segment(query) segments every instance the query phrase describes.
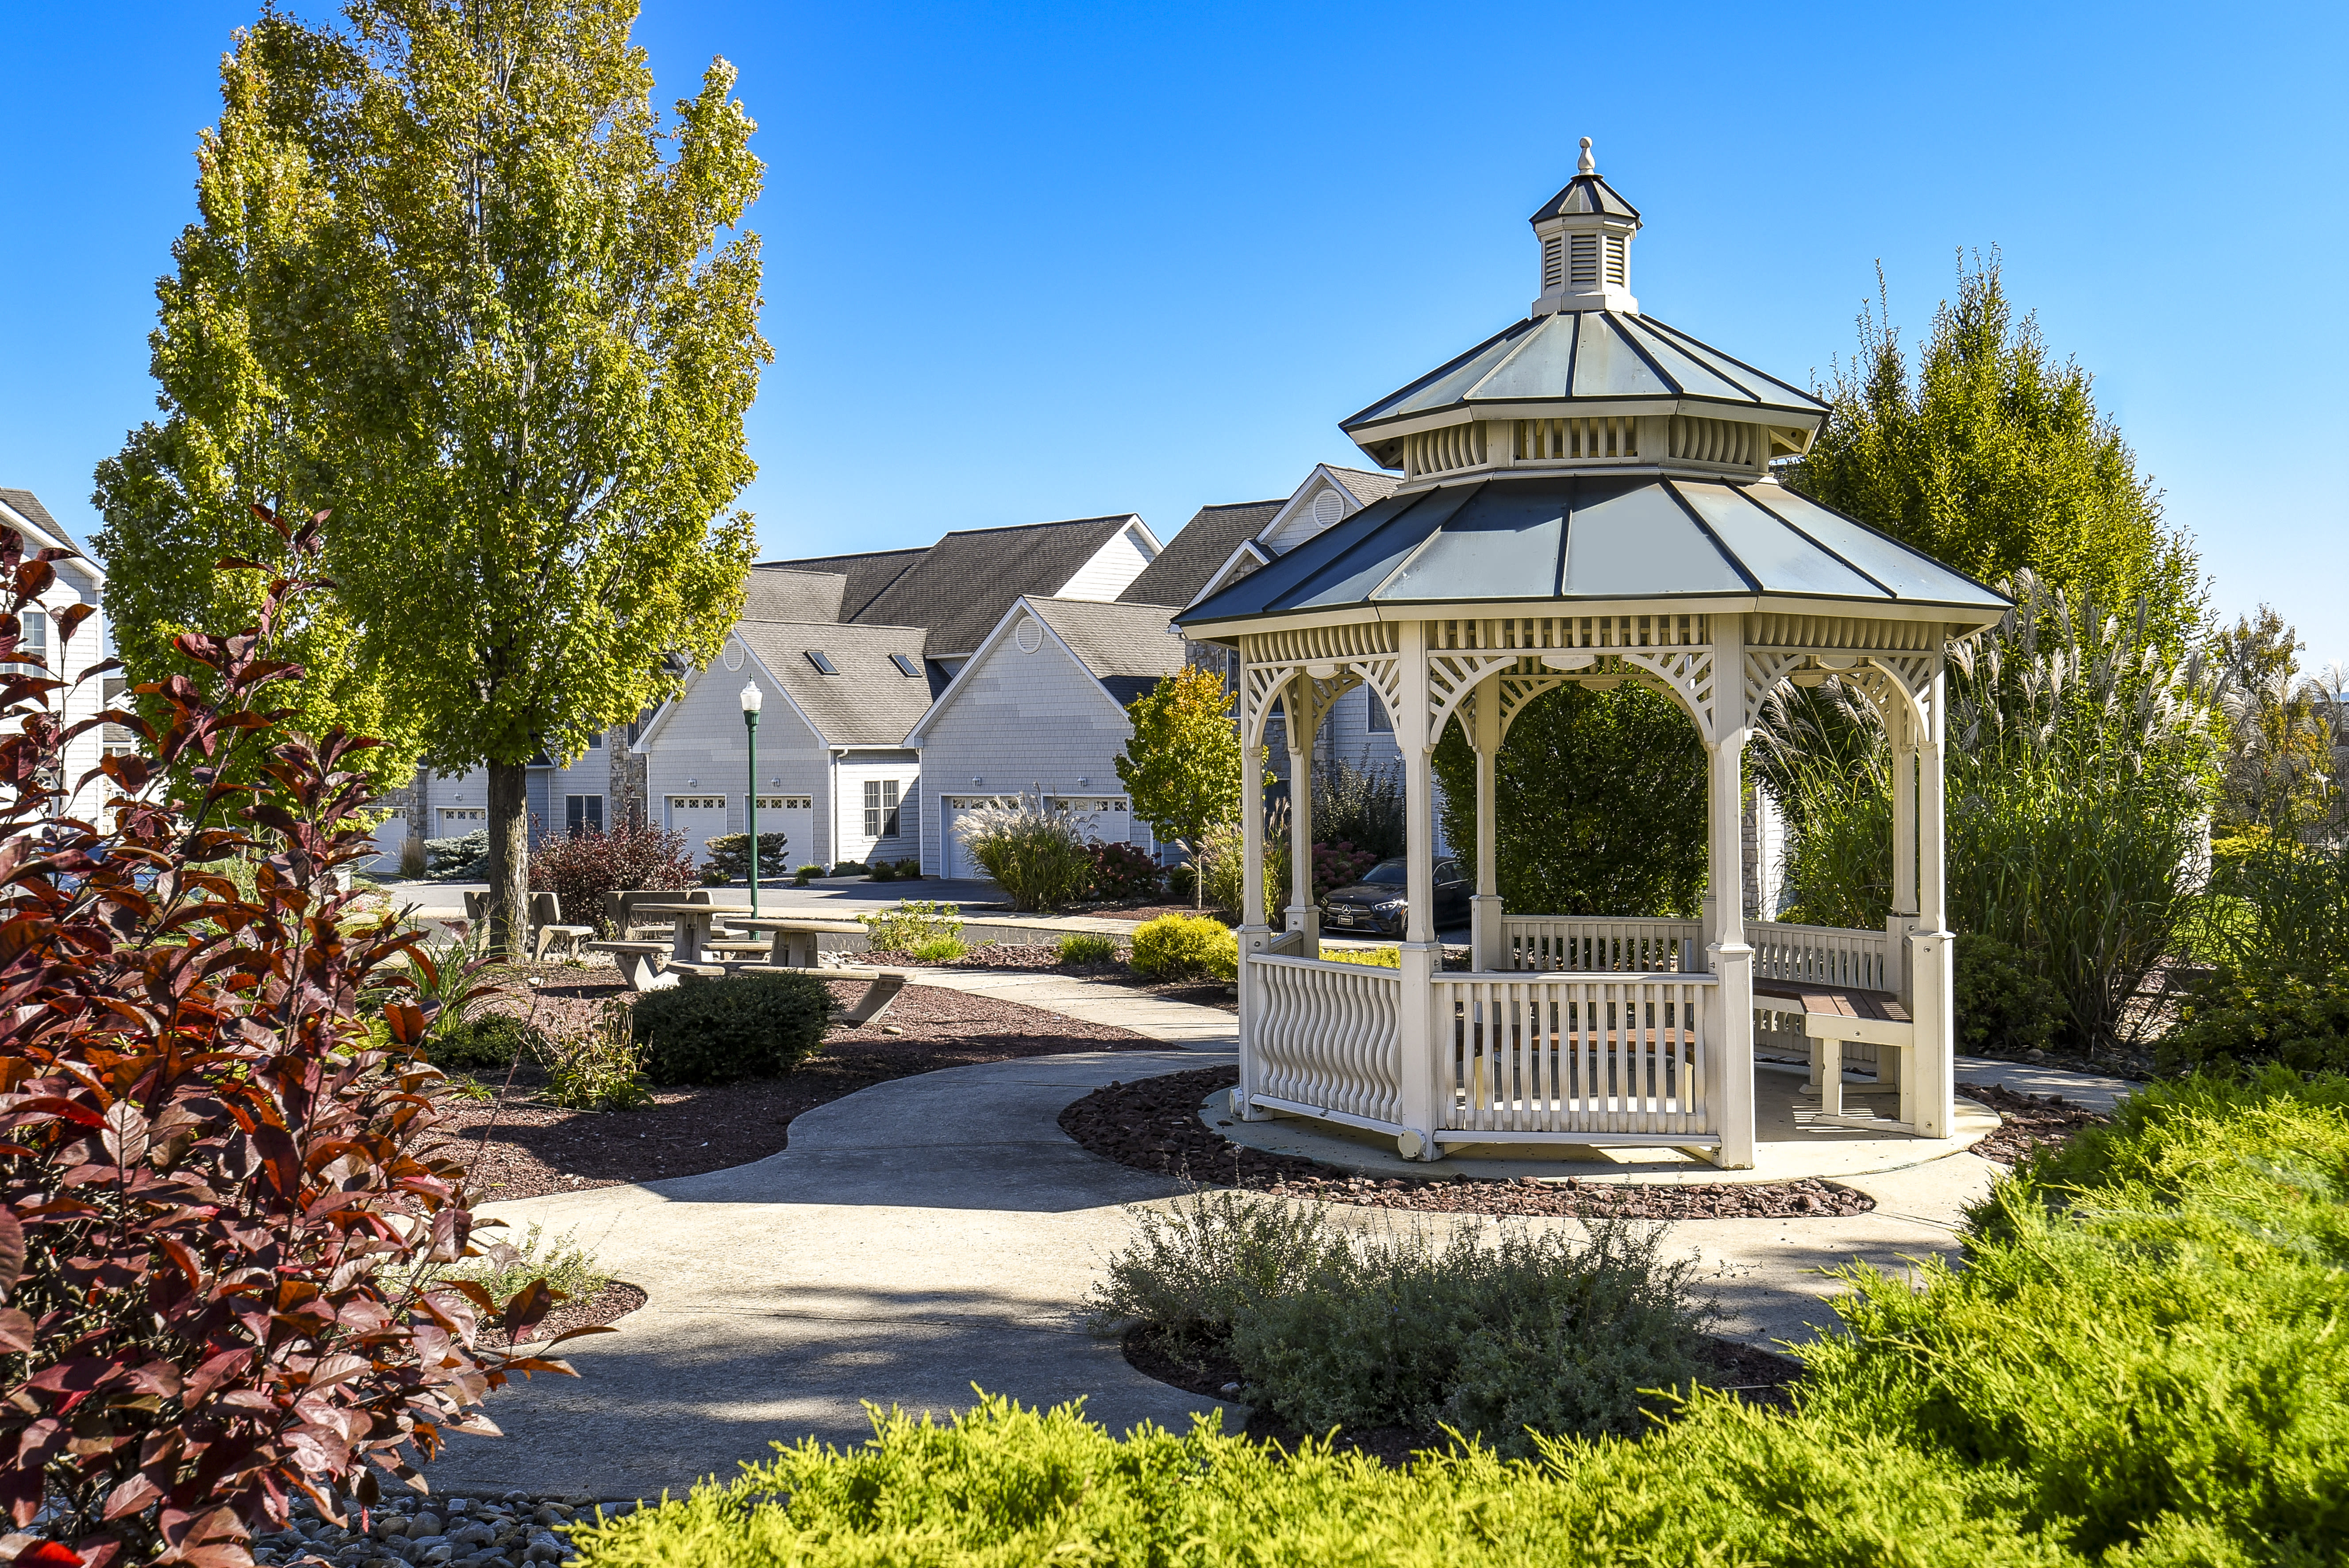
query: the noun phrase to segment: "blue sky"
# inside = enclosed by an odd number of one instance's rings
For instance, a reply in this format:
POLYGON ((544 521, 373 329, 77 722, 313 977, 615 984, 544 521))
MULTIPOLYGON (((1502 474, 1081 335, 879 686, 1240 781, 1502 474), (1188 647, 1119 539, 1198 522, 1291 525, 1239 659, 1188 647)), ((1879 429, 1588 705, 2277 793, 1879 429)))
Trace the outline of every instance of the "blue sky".
MULTIPOLYGON (((736 62, 770 176, 750 225, 766 236, 766 331, 778 353, 750 424, 760 476, 746 496, 769 558, 922 542, 947 530, 1137 510, 1166 538, 1201 504, 1286 494, 1315 460, 1358 460, 1335 421, 1520 315, 1536 289, 1527 214, 1571 175, 1576 138, 1595 137, 1601 169, 1646 214, 1632 280, 1645 310, 1785 377, 1824 376, 1885 267, 1893 317, 1915 342, 1951 284, 1960 247, 2001 247, 2010 287, 2060 353, 2076 356, 2200 551, 2225 614, 2271 601, 2304 631, 2311 664, 2349 657, 2348 491, 2334 471, 2349 441, 2349 307, 2343 303, 2349 7, 2333 6, 1843 5, 807 5, 652 0, 637 27, 667 98, 688 91, 714 53, 736 62)), ((20 4, 0 15, 12 88, 0 110, 0 484, 32 487, 72 529, 91 529, 90 470, 152 407, 146 370, 153 284, 191 210, 192 146, 216 110, 216 60, 253 4, 20 4)))

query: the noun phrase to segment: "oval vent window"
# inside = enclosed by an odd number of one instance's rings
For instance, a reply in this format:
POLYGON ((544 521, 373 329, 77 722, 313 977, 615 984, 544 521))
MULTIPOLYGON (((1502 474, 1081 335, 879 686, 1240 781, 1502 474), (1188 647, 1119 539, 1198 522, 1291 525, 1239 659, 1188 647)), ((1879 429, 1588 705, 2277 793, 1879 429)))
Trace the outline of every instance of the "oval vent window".
POLYGON ((1026 654, 1032 654, 1040 648, 1043 639, 1042 628, 1040 623, 1033 617, 1023 618, 1015 630, 1015 642, 1019 650, 1026 654))
POLYGON ((730 672, 738 672, 743 667, 746 656, 744 648, 738 637, 730 637, 723 647, 722 661, 725 668, 730 672))
POLYGON ((1315 500, 1312 508, 1313 521, 1320 528, 1328 528, 1341 519, 1343 505, 1341 499, 1332 491, 1325 491, 1315 500))

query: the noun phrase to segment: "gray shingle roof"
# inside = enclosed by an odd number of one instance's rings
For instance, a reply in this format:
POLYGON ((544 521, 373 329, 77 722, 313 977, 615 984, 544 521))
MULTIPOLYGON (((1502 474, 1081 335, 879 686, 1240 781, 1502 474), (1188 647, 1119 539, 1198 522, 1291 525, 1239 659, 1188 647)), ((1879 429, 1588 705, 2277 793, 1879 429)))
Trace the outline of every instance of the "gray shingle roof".
POLYGON ((857 621, 927 627, 926 655, 934 659, 972 654, 1019 597, 1055 594, 1134 514, 947 533, 852 618, 857 621))
POLYGON ((814 623, 839 621, 847 581, 845 573, 808 572, 761 565, 748 573, 745 583, 745 605, 740 617, 745 620, 814 623))
POLYGON ((1214 505, 1203 507, 1120 596, 1119 603, 1177 607, 1189 603, 1236 549, 1263 529, 1286 503, 1284 500, 1214 505))
POLYGON ((854 620, 886 588, 926 552, 925 547, 894 551, 811 558, 757 563, 753 570, 777 569, 809 573, 840 574, 847 580, 836 615, 842 620, 854 620))
MULTIPOLYGON (((891 653, 912 656, 919 671, 922 632, 919 627, 743 621, 734 630, 832 746, 898 747, 932 701, 929 683, 924 676, 905 676, 890 661, 891 653), (825 653, 839 673, 822 675, 806 655, 811 649, 825 653)), ((703 678, 728 678, 721 664, 706 672, 703 678)))
POLYGON ((1391 497, 1338 523, 1179 618, 1186 627, 1295 610, 1392 604, 1657 599, 1776 594, 1957 610, 1954 620, 1995 618, 2010 605, 2002 596, 1900 542, 1772 482, 1737 485, 1635 475, 1491 480, 1391 497))
POLYGON ((86 555, 78 542, 48 511, 34 492, 27 490, 0 488, 0 500, 30 522, 48 532, 77 554, 86 555))
POLYGON ((1330 465, 1330 471, 1362 505, 1367 506, 1392 493, 1402 482, 1402 477, 1381 471, 1365 470, 1330 465))
POLYGON ((1064 642, 1121 706, 1154 686, 1159 678, 1178 672, 1184 662, 1184 639, 1169 631, 1167 607, 1161 605, 1054 599, 1030 596, 1029 605, 1064 642))

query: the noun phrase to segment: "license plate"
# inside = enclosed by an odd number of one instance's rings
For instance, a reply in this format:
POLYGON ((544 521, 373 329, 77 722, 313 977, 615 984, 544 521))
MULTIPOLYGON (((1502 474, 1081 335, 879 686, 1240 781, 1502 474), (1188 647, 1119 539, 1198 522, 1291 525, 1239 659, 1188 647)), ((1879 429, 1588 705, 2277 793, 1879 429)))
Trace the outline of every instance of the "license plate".
POLYGON ((1350 925, 1354 923, 1354 917, 1351 913, 1341 912, 1333 912, 1330 917, 1333 923, 1342 925, 1350 925))

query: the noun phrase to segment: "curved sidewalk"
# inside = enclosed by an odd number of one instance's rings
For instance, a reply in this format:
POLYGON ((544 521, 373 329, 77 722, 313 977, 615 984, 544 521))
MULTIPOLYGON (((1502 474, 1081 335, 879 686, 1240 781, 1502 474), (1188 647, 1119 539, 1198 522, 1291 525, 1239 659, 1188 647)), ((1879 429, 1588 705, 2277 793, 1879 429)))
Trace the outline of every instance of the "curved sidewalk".
MULTIPOLYGON (((786 1150, 751 1164, 687 1178, 485 1205, 482 1215, 565 1233, 649 1297, 619 1332, 566 1345, 581 1378, 540 1377, 492 1397, 488 1411, 508 1435, 502 1440, 459 1438, 428 1469, 436 1491, 651 1496, 764 1456, 771 1440, 857 1442, 870 1431, 862 1401, 941 1411, 970 1404, 972 1384, 1037 1405, 1084 1397, 1090 1415, 1115 1431, 1146 1419, 1177 1428, 1217 1404, 1143 1377, 1126 1366, 1115 1344, 1086 1334, 1080 1305, 1130 1228, 1122 1205, 1177 1196, 1179 1185, 1087 1154, 1058 1129, 1059 1110, 1094 1088, 1221 1060, 1209 1049, 1071 1054, 960 1068, 880 1084, 799 1116, 786 1150)), ((1958 1216, 1999 1169, 1969 1154, 1847 1182, 1878 1199, 1876 1212, 1845 1219, 1692 1221, 1672 1228, 1671 1250, 1698 1252, 1702 1281, 1723 1295, 1724 1333, 1754 1342, 1808 1336, 1806 1326, 1832 1323, 1822 1269, 1858 1258, 1897 1268, 1904 1257, 1955 1253, 1958 1216)), ((1207 1019, 1142 1012, 1156 999, 1087 982, 978 984, 957 984, 1057 1011, 1123 1008, 1101 1021, 1206 1036, 1221 1012, 1207 1019)), ((1334 1207, 1343 1223, 1393 1223, 1385 1212, 1334 1207)))

